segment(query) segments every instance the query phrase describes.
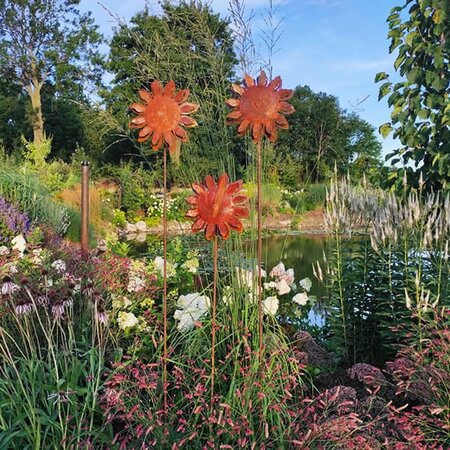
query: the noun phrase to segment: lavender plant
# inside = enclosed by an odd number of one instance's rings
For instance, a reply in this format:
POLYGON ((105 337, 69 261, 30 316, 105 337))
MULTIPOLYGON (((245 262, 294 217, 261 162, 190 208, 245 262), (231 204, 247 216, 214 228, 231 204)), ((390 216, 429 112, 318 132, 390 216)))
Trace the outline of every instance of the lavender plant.
POLYGON ((26 214, 21 212, 13 205, 9 203, 2 197, 0 197, 0 245, 8 245, 14 237, 20 234, 24 235, 30 230, 30 221, 26 214))

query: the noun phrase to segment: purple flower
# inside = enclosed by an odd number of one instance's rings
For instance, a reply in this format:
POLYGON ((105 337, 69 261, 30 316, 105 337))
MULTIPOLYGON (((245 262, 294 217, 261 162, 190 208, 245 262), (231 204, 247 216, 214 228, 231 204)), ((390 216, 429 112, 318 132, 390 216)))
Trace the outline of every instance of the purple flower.
POLYGON ((10 277, 6 276, 5 276, 2 281, 1 294, 4 295, 12 294, 18 290, 20 289, 20 287, 12 281, 10 277))
POLYGON ((58 302, 58 303, 53 304, 51 308, 53 316, 55 319, 59 319, 63 317, 64 313, 64 306, 62 303, 58 302))
POLYGON ((32 303, 26 302, 20 302, 15 306, 15 310, 16 314, 21 315, 29 314, 32 311, 33 307, 32 303))
POLYGON ((98 322, 104 325, 108 322, 108 317, 105 311, 101 310, 98 310, 96 314, 96 319, 97 317, 98 322))
POLYGON ((13 237, 21 234, 26 235, 30 228, 30 221, 26 214, 22 213, 13 205, 9 203, 2 197, 0 197, 0 244, 8 244, 13 237))

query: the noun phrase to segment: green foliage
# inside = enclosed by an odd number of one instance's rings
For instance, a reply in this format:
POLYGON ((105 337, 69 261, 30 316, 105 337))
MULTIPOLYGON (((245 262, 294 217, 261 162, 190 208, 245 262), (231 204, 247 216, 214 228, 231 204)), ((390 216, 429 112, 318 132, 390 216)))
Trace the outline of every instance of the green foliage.
POLYGON ((450 218, 448 214, 448 204, 450 199, 431 194, 424 198, 416 192, 411 192, 401 198, 392 193, 368 189, 364 186, 353 186, 346 180, 332 186, 327 197, 326 221, 334 236, 328 256, 328 280, 335 313, 330 315, 333 349, 352 362, 364 361, 381 364, 396 353, 400 344, 408 342, 421 345, 423 323, 433 312, 438 305, 450 306, 450 267, 448 259, 448 238, 450 231, 450 218))
POLYGON ((150 198, 149 194, 153 190, 155 183, 154 173, 144 169, 142 166, 134 166, 131 162, 117 167, 111 167, 108 171, 109 175, 119 184, 121 191, 121 208, 125 211, 127 218, 132 218, 138 215, 143 216, 150 205, 150 198))
POLYGON ((340 174, 344 175, 352 167, 353 161, 363 156, 367 159, 367 170, 374 166, 378 167, 381 153, 381 145, 376 139, 373 127, 355 114, 350 114, 340 108, 336 97, 323 93, 315 93, 307 86, 298 86, 291 101, 296 110, 289 118, 290 127, 288 132, 280 134, 279 143, 280 157, 277 163, 281 177, 281 182, 286 186, 296 188, 302 184, 321 181, 332 177, 334 165, 337 165, 340 174))
MULTIPOLYGON (((66 207, 67 211, 68 219, 69 224, 65 233, 64 234, 65 237, 72 242, 80 242, 81 238, 81 212, 70 207, 66 207)), ((96 244, 96 235, 94 227, 89 223, 89 247, 94 248, 96 244)))
MULTIPOLYGON (((450 177, 450 156, 447 150, 450 139, 450 111, 449 90, 450 70, 449 66, 448 3, 444 0, 407 0, 403 6, 393 8, 387 20, 389 26, 390 52, 397 52, 394 68, 404 80, 396 83, 389 81, 389 75, 385 73, 377 74, 375 81, 382 83, 379 89, 379 99, 387 97, 388 104, 392 109, 390 122, 383 124, 379 129, 384 138, 391 133, 400 140, 402 146, 387 156, 393 165, 401 162, 405 167, 409 184, 417 188, 421 174, 427 190, 447 188, 450 177), (402 16, 406 12, 406 17, 402 16)), ((390 177, 388 184, 402 190, 403 172, 397 171, 397 176, 390 177)))
POLYGON ((14 74, 9 71, 3 70, 0 77, 0 140, 4 146, 8 154, 11 154, 15 149, 21 145, 21 136, 23 135, 27 137, 31 136, 31 130, 27 115, 27 96, 22 92, 22 88, 15 78, 14 74))
POLYGON ((19 2, 11 0, 1 0, 0 5, 0 11, 1 37, 0 46, 3 50, 2 55, 2 67, 13 69, 16 75, 16 79, 25 86, 34 78, 41 82, 52 79, 58 92, 77 97, 82 96, 82 83, 88 81, 100 82, 101 58, 96 47, 102 42, 102 38, 98 32, 89 13, 82 16, 76 7, 76 3, 69 0, 32 0, 25 2, 19 2))
MULTIPOLYGON (((235 133, 224 123, 227 110, 224 100, 229 97, 229 84, 233 74, 234 57, 231 35, 228 22, 212 12, 209 6, 201 2, 182 2, 176 5, 163 1, 161 16, 154 16, 146 9, 131 19, 131 26, 120 26, 112 40, 109 69, 114 73, 113 87, 110 93, 105 94, 106 100, 120 128, 116 133, 124 137, 129 135, 128 127, 129 117, 125 114, 131 102, 138 99, 138 89, 149 87, 149 82, 157 78, 165 83, 171 79, 175 81, 178 88, 189 89, 190 93, 189 101, 198 102, 201 106, 195 117, 201 126, 189 132, 190 141, 181 147, 181 164, 178 168, 173 164, 169 165, 169 178, 183 185, 203 177, 207 174, 220 172, 229 165, 231 151, 242 160, 241 147, 235 144, 235 133), (189 168, 196 167, 195 173, 189 168)), ((120 139, 120 145, 111 140, 111 150, 117 158, 123 158, 127 154, 143 153, 150 168, 161 173, 161 161, 158 153, 148 151, 148 144, 135 148, 131 141, 120 139)))
POLYGON ((286 201, 289 205, 297 214, 312 210, 325 204, 327 185, 325 184, 311 184, 299 191, 283 191, 283 200, 286 201))
MULTIPOLYGON (((0 416, 0 447, 6 449, 30 448, 65 449, 86 447, 88 442, 94 446, 110 443, 113 438, 111 429, 103 424, 98 398, 98 394, 102 384, 105 356, 106 330, 94 317, 92 309, 88 307, 89 299, 71 291, 67 294, 68 281, 65 277, 66 269, 76 283, 85 283, 80 277, 81 262, 59 249, 53 252, 47 248, 39 248, 34 256, 39 262, 33 261, 32 254, 12 261, 19 273, 13 275, 15 283, 21 278, 27 279, 15 296, 11 295, 8 302, 1 302, 0 345, 0 403, 2 412, 0 416), (53 306, 58 305, 54 298, 60 294, 65 295, 64 318, 55 318, 53 306), (51 276, 55 296, 48 295, 48 286, 42 274, 43 268, 51 276), (54 260, 64 265, 64 271, 55 271, 54 260), (27 309, 20 310, 18 305, 27 305, 27 309)), ((4 263, 1 278, 7 274, 4 263)))
POLYGON ((125 212, 121 210, 115 209, 113 215, 112 223, 116 226, 120 228, 125 228, 126 223, 126 219, 125 212))
POLYGON ((24 157, 26 162, 28 162, 31 168, 38 170, 43 168, 46 164, 46 160, 51 151, 52 142, 52 138, 45 138, 43 141, 35 143, 36 142, 29 142, 23 137, 23 142, 25 149, 24 157))
POLYGON ((9 201, 18 205, 29 217, 34 222, 40 225, 47 225, 53 228, 56 233, 64 235, 70 225, 70 215, 68 210, 65 206, 53 200, 47 188, 41 184, 39 180, 34 174, 25 172, 19 172, 10 168, 0 168, 0 195, 9 201))

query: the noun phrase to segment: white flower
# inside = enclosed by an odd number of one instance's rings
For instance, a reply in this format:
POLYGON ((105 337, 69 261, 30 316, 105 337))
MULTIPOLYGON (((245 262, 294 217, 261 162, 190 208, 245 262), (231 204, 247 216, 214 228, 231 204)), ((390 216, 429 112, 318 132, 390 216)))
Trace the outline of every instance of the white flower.
POLYGON ((276 288, 279 295, 283 295, 288 293, 292 290, 291 289, 287 281, 283 278, 276 283, 276 288))
POLYGON ((174 313, 174 318, 179 321, 177 328, 181 331, 187 330, 193 327, 196 321, 197 321, 208 312, 210 305, 210 299, 205 296, 201 296, 200 293, 191 293, 193 294, 181 295, 176 303, 179 308, 174 313))
POLYGON ((268 289, 275 288, 277 287, 277 283, 274 281, 269 281, 271 282, 265 283, 263 285, 264 289, 268 289))
POLYGON ((236 267, 235 269, 239 284, 242 287, 246 287, 250 289, 254 288, 253 287, 254 281, 254 276, 252 272, 242 268, 236 267))
POLYGON ((286 272, 285 267, 283 262, 280 262, 279 264, 274 267, 273 268, 270 273, 270 276, 274 278, 277 278, 281 276, 286 272))
POLYGON ((112 305, 113 309, 124 309, 132 305, 132 301, 128 299, 128 298, 124 296, 119 296, 121 297, 115 298, 112 301, 112 305))
POLYGON ((43 250, 39 248, 38 249, 34 249, 32 252, 31 262, 36 265, 41 265, 42 263, 42 255, 41 255, 43 250))
POLYGON ((406 308, 410 310, 411 310, 411 306, 412 304, 410 296, 409 296, 407 291, 405 287, 405 292, 406 308))
POLYGON ((291 285, 293 284, 295 279, 294 276, 294 271, 292 268, 285 271, 285 272, 280 278, 285 280, 289 285, 291 285))
POLYGON ((183 265, 183 267, 193 274, 197 274, 199 266, 199 262, 197 258, 191 258, 193 259, 188 259, 183 265))
POLYGON ((57 273, 62 274, 66 271, 66 265, 64 261, 62 260, 56 260, 50 265, 54 268, 57 273))
MULTIPOLYGON (((241 287, 247 287, 252 290, 257 284, 258 274, 258 266, 255 266, 254 271, 241 268, 237 267, 235 268, 237 277, 241 287)), ((261 269, 261 277, 263 278, 267 276, 265 270, 261 269)))
POLYGON ((8 263, 3 266, 7 269, 10 274, 16 274, 18 273, 18 269, 16 264, 11 262, 12 263, 8 263))
POLYGON ((270 273, 270 276, 274 278, 278 281, 283 280, 287 281, 286 282, 289 286, 293 284, 294 282, 294 272, 293 268, 286 270, 283 262, 281 262, 276 266, 274 267, 270 273))
POLYGON ((138 323, 138 320, 136 316, 132 313, 122 311, 118 313, 117 320, 119 326, 122 330, 126 330, 126 329, 135 327, 138 323))
POLYGON ((310 279, 309 278, 305 278, 301 280, 300 279, 299 285, 307 292, 309 292, 312 286, 312 283, 310 279))
POLYGON ((263 306, 264 314, 267 314, 274 315, 277 313, 279 305, 279 301, 277 297, 273 296, 271 296, 266 298, 263 302, 263 306))
POLYGON ((292 301, 302 306, 304 306, 307 304, 308 300, 308 295, 305 293, 298 293, 293 297, 292 301))
POLYGON ((11 241, 12 247, 13 250, 17 250, 22 257, 26 247, 26 242, 23 236, 21 234, 17 236, 11 241))
MULTIPOLYGON (((153 262, 155 270, 159 272, 162 277, 164 273, 164 260, 161 256, 157 256, 154 260, 153 262)), ((168 260, 166 264, 166 269, 167 277, 170 277, 175 275, 176 273, 175 266, 173 266, 168 260)))
POLYGON ((127 288, 127 291, 131 293, 134 292, 138 292, 144 289, 146 284, 144 280, 141 278, 137 276, 130 276, 127 288))
POLYGON ((0 246, 0 256, 5 256, 9 255, 10 251, 8 248, 9 247, 4 246, 0 246))

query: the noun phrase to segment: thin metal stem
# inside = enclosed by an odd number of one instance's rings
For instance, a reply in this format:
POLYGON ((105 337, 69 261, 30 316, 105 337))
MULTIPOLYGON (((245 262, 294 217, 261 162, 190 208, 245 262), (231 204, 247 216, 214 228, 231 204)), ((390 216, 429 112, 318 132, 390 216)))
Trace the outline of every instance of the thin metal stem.
POLYGON ((216 316, 217 294, 217 287, 218 265, 218 243, 217 234, 214 237, 213 260, 214 258, 213 283, 213 296, 212 307, 211 340, 211 403, 210 405, 212 413, 214 402, 215 373, 215 355, 216 333, 216 316))
POLYGON ((81 254, 84 261, 88 260, 89 256, 89 175, 89 162, 83 160, 81 171, 82 178, 81 189, 81 254))
POLYGON ((166 418, 168 410, 167 391, 167 381, 168 377, 167 370, 167 361, 168 357, 167 342, 167 236, 168 232, 167 221, 167 150, 164 146, 163 155, 163 385, 164 417, 166 418))
POLYGON ((259 358, 260 364, 262 364, 263 356, 263 314, 262 291, 262 173, 261 150, 261 141, 259 140, 257 144, 257 260, 258 268, 257 266, 258 274, 258 313, 259 335, 259 358))

